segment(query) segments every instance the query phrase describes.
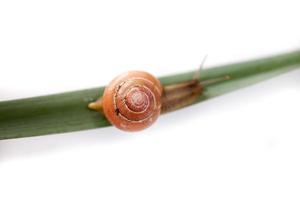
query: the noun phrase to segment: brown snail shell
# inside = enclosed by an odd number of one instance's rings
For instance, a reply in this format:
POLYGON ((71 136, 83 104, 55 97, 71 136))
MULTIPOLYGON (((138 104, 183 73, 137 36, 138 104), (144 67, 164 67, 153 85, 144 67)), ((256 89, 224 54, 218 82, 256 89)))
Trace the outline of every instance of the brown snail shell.
POLYGON ((157 119, 160 114, 161 110, 161 99, 163 88, 159 80, 152 75, 146 72, 138 71, 129 71, 115 78, 105 89, 102 99, 102 108, 105 115, 109 122, 118 128, 127 131, 138 131, 146 128, 152 125, 157 119))

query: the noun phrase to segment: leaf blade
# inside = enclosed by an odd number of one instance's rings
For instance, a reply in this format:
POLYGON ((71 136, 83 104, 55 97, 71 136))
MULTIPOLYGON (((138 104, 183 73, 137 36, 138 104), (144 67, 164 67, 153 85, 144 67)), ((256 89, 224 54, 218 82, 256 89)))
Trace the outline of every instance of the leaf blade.
MULTIPOLYGON (((5 139, 35 136, 69 132, 96 128, 105 127, 110 125, 103 115, 88 109, 87 105, 102 95, 104 87, 96 88, 58 94, 17 100, 0 102, 0 139, 5 139)), ((300 50, 294 52, 257 60, 222 66, 205 70, 201 73, 201 79, 204 80, 229 75, 231 80, 213 85, 207 87, 204 92, 195 103, 197 103, 259 82, 300 67, 300 50)), ((164 85, 168 84, 178 83, 192 79, 195 72, 189 72, 176 75, 159 78, 164 85)))

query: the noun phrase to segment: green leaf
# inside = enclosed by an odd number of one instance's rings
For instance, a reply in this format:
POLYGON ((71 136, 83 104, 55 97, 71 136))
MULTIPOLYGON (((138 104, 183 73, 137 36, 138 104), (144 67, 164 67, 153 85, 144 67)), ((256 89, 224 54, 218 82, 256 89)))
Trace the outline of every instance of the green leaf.
MULTIPOLYGON (((90 89, 78 91, 39 97, 9 101, 0 102, 0 139, 4 139, 24 137, 61 133, 96 128, 105 127, 110 125, 103 115, 95 111, 89 110, 87 106, 89 102, 95 101, 98 97, 102 95, 103 87, 90 89)), ((207 87, 203 93, 195 103, 197 103, 238 89, 270 78, 283 73, 300 67, 300 51, 289 53, 261 59, 207 69, 202 71, 201 76, 201 80, 205 80, 230 75, 230 80, 213 85, 207 87)), ((184 81, 191 80, 195 72, 189 72, 165 77, 160 79, 164 85, 183 82, 184 81)))

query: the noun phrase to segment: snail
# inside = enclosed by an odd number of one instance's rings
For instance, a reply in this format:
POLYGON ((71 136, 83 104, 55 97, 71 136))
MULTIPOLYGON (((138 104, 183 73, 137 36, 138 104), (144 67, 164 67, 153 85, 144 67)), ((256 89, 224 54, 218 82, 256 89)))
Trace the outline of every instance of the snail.
POLYGON ((172 111, 189 105, 196 101, 198 97, 206 86, 220 81, 229 80, 228 76, 208 80, 200 82, 198 74, 195 74, 195 79, 181 83, 163 86, 159 80, 148 72, 138 71, 130 71, 115 77, 105 89, 102 97, 96 101, 89 104, 90 109, 103 112, 108 121, 113 125, 118 128, 125 131, 139 131, 149 127, 156 121, 160 114, 172 111))

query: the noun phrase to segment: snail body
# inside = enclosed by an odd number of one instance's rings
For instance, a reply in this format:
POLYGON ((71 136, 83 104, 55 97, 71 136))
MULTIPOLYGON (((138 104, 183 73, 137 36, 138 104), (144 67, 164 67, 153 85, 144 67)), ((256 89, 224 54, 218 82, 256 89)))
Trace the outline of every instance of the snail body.
POLYGON ((163 87, 159 80, 149 73, 141 71, 130 71, 120 75, 111 81, 109 85, 105 89, 102 97, 95 102, 89 103, 89 108, 94 110, 103 112, 108 121, 113 125, 118 128, 125 131, 139 131, 149 127, 155 122, 161 113, 164 113, 178 109, 194 103, 202 92, 205 86, 219 81, 228 80, 228 77, 223 77, 202 82, 196 79, 177 84, 168 85, 163 87))

